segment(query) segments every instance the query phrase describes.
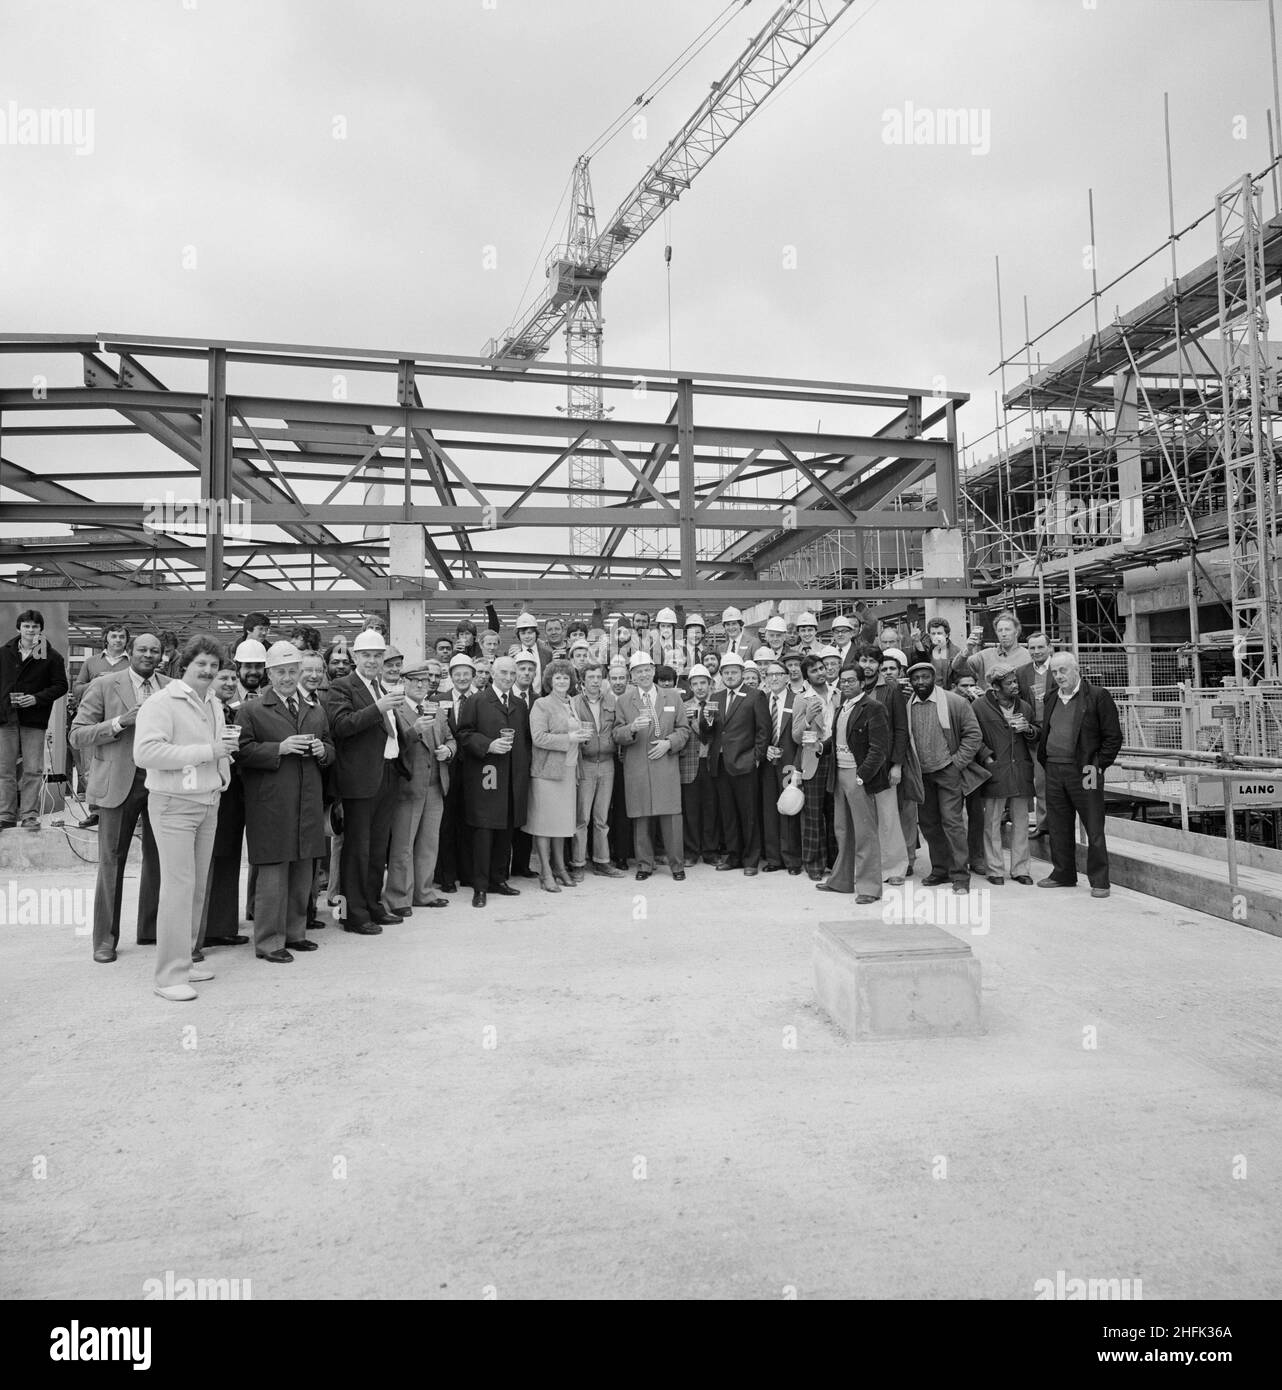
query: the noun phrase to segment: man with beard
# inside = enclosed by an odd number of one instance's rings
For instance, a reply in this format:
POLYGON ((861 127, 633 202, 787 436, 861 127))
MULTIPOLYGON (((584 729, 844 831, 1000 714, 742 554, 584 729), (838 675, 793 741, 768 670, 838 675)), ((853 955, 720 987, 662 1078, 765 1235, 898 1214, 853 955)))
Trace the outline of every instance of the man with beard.
POLYGON ((133 741, 138 708, 170 679, 157 673, 163 650, 156 634, 143 633, 134 638, 127 670, 95 678, 83 693, 71 732, 71 744, 90 755, 86 793, 98 807, 98 864, 93 927, 93 959, 100 964, 116 961, 125 868, 138 819, 142 818, 142 861, 137 914, 136 937, 138 944, 155 944, 160 882, 159 856, 148 814, 145 770, 137 766, 133 758, 133 741))
POLYGON ((883 653, 880 648, 861 644, 857 649, 856 666, 865 692, 879 702, 886 712, 888 744, 884 786, 867 792, 873 797, 882 871, 888 884, 898 886, 904 883, 908 869, 908 853, 903 836, 898 797, 898 792, 910 754, 908 727, 907 702, 896 681, 887 681, 882 672, 883 653))
POLYGON ((489 894, 518 896, 520 892, 506 881, 513 829, 524 823, 526 818, 532 748, 527 707, 511 695, 517 668, 511 657, 499 657, 494 664, 492 686, 472 696, 463 704, 458 740, 465 757, 462 769, 466 821, 472 833, 473 907, 485 908, 489 894))
POLYGON ((972 705, 986 745, 993 751, 989 781, 980 789, 983 796, 984 852, 989 883, 1000 886, 1004 881, 1004 859, 1001 831, 1003 815, 1009 810, 1011 824, 1010 851, 1012 879, 1022 885, 1032 885, 1027 814, 1033 792, 1033 756, 1040 730, 1033 718, 1032 706, 1019 695, 1019 675, 1012 668, 995 666, 990 675, 990 690, 972 705))
POLYGON ((959 696, 936 687, 934 666, 928 661, 916 663, 908 670, 914 695, 909 705, 909 735, 922 772, 923 798, 920 810, 920 826, 929 846, 932 873, 922 881, 927 887, 951 881, 955 893, 969 892, 970 870, 964 809, 965 798, 989 776, 973 762, 982 742, 981 730, 969 703, 959 696))

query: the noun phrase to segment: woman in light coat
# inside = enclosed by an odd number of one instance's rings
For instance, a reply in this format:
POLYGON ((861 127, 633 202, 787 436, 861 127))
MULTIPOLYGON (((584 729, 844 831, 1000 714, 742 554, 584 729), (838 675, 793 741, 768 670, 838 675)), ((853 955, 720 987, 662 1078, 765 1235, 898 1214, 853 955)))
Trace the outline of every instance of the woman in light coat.
POLYGON ((548 892, 559 892, 562 886, 574 886, 563 859, 565 839, 575 835, 577 815, 577 764, 579 744, 590 737, 573 711, 569 696, 574 672, 570 662, 559 658, 550 662, 547 674, 552 692, 536 701, 529 715, 532 745, 529 802, 524 831, 532 836, 539 857, 541 886, 548 892))
POLYGON ((188 640, 176 659, 177 677, 151 695, 138 710, 134 743, 134 763, 147 770, 148 812, 160 862, 161 882, 157 920, 156 994, 175 1003, 198 997, 190 982, 213 979, 213 972, 192 964, 198 938, 221 795, 230 783, 230 752, 237 746, 239 731, 225 725, 221 702, 212 696, 211 686, 223 658, 222 648, 212 636, 198 635, 188 640))

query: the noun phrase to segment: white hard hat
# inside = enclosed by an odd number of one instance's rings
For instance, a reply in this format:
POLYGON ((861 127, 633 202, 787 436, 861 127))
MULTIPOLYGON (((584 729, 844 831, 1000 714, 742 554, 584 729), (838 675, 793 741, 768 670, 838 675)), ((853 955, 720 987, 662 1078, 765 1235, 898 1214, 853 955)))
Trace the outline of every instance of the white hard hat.
POLYGON ((250 663, 265 664, 267 660, 267 651, 261 642, 253 639, 243 639, 236 649, 234 659, 238 663, 250 663))
POLYGON ((854 627, 854 623, 849 617, 840 614, 833 618, 832 624, 832 628, 843 627, 853 631, 854 627))
POLYGON ((743 662, 743 669, 746 671, 750 670, 759 672, 760 668, 754 659, 749 659, 743 662))
POLYGON ((572 651, 582 648, 591 651, 591 644, 585 636, 578 636, 571 642, 569 650, 572 651))
POLYGON ((537 655, 526 650, 522 649, 515 654, 512 658, 516 665, 526 664, 530 665, 539 666, 539 661, 537 655))
POLYGON ((375 629, 365 629, 357 637, 350 647, 352 651, 385 651, 387 644, 385 640, 375 629))
POLYGON ((675 611, 670 608, 663 608, 658 613, 655 620, 656 624, 670 625, 675 626, 677 623, 677 617, 675 611))
POLYGON ((729 651, 721 657, 720 664, 720 669, 724 670, 725 668, 733 666, 744 667, 744 662, 737 652, 729 651))
POLYGON ((457 666, 465 666, 474 671, 475 671, 475 664, 472 658, 465 653, 460 652, 453 655, 450 660, 448 669, 452 671, 457 666))
POLYGON ((785 619, 778 616, 773 616, 767 622, 764 629, 768 632, 787 633, 788 629, 788 625, 785 619))
POLYGON ((630 670, 642 666, 655 666, 654 658, 647 651, 637 651, 632 654, 628 664, 630 670))
POLYGON ((515 630, 519 632, 521 629, 532 628, 537 629, 539 625, 537 619, 527 611, 520 614, 515 621, 515 630))
POLYGON ((722 622, 737 621, 742 623, 743 619, 741 611, 732 606, 725 609, 722 615, 722 622))
POLYGON ((757 649, 753 655, 754 662, 767 661, 774 659, 774 652, 768 646, 764 646, 757 649))
POLYGON ((818 624, 817 620, 813 614, 809 612, 804 612, 795 619, 794 625, 798 630, 804 627, 818 628, 818 624))
POLYGON ((895 660, 902 669, 908 666, 907 658, 903 651, 892 647, 883 649, 883 659, 888 658, 895 660))
POLYGON ((711 674, 703 664, 695 664, 689 671, 687 679, 692 680, 697 677, 701 677, 705 679, 711 680, 711 674))
POLYGON ((269 668, 301 662, 302 655, 292 642, 283 640, 274 643, 265 655, 265 664, 269 668))
POLYGON ((833 657, 835 658, 840 656, 839 651, 833 647, 822 644, 817 644, 810 652, 810 656, 819 656, 823 658, 833 657))
POLYGON ((704 617, 700 614, 692 614, 685 619, 684 629, 688 629, 694 626, 698 626, 706 630, 707 625, 704 617))

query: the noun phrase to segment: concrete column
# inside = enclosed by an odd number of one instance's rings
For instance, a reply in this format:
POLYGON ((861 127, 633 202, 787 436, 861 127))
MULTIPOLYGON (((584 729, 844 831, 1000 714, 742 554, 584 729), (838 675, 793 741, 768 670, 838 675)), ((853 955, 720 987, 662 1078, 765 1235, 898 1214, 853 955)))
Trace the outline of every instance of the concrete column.
MULTIPOLYGON (((389 605, 390 640, 405 656, 405 670, 421 663, 425 655, 425 622, 426 604, 423 599, 393 600, 389 605)), ((389 527, 389 575, 424 578, 426 574, 425 531, 421 524, 397 523, 389 527)))
MULTIPOLYGON (((963 533, 957 528, 941 528, 922 532, 923 572, 924 580, 965 580, 967 576, 963 533)), ((965 600, 961 598, 925 599, 926 623, 940 617, 950 624, 953 639, 960 645, 965 639, 967 618, 965 600)))

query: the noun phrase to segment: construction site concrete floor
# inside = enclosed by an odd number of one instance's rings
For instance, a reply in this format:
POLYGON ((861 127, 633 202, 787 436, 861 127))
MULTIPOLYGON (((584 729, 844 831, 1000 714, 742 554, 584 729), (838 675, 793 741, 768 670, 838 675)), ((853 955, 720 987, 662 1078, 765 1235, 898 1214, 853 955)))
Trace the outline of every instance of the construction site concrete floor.
MULTIPOLYGON (((169 1004, 152 995, 153 949, 132 946, 137 877, 127 879, 123 948, 116 964, 92 964, 89 938, 69 925, 6 925, 2 941, 4 1239, 0 1285, 4 1297, 141 1298, 147 1279, 238 1279, 254 1298, 845 1297, 1031 1299, 1042 1278, 1141 1279, 1143 1298, 1275 1298, 1282 1294, 1282 1207, 1275 1201, 1282 1155, 1282 940, 1122 889, 1097 902, 1085 889, 989 888, 987 930, 955 926, 983 963, 983 1037, 851 1043, 814 1005, 810 956, 816 926, 870 911, 783 873, 747 878, 699 866, 680 885, 661 870, 649 882, 593 880, 554 896, 523 880, 521 895, 473 911, 466 891, 370 939, 330 929, 309 934, 321 948, 284 967, 255 960, 252 945, 208 951, 215 975, 192 1004, 169 1004)), ((18 886, 92 889, 92 868, 21 876, 18 886)))

